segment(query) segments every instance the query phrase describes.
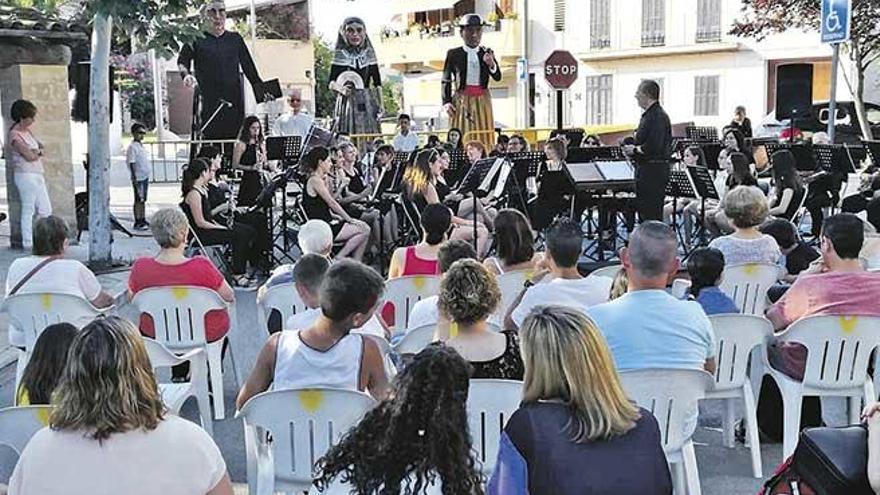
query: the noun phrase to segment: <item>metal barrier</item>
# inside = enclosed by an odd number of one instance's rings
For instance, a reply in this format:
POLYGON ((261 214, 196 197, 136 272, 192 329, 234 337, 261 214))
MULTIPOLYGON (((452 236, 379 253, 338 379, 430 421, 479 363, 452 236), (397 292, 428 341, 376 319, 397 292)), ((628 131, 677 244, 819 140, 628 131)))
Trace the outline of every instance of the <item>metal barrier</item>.
POLYGON ((201 140, 197 141, 185 140, 176 140, 172 141, 144 142, 150 156, 151 166, 151 183, 172 183, 181 181, 183 167, 188 164, 191 150, 195 147, 194 153, 204 145, 212 145, 217 147, 230 146, 235 143, 235 140, 201 140))

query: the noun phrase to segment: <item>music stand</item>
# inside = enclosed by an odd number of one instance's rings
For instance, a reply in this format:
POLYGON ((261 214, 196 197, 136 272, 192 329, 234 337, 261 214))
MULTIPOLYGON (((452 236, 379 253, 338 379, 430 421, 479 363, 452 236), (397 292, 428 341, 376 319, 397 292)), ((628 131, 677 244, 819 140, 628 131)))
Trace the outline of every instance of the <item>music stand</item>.
POLYGON ((685 130, 688 140, 710 142, 718 141, 719 140, 717 128, 713 127, 699 126, 687 126, 685 130))
POLYGON ((874 165, 880 167, 880 141, 870 140, 862 140, 862 142, 866 151, 871 160, 874 165))
POLYGON ((708 168, 696 166, 688 166, 685 171, 688 177, 691 187, 695 193, 697 198, 701 200, 701 225, 699 233, 699 246, 706 245, 705 233, 706 211, 705 207, 707 199, 721 200, 715 186, 712 176, 708 168))
POLYGON ((665 195, 673 197, 672 212, 672 225, 677 233, 683 249, 687 253, 687 244, 681 231, 678 227, 677 218, 678 198, 690 198, 694 199, 698 197, 686 172, 682 170, 672 170, 666 188, 665 195))
POLYGON ((796 170, 802 172, 815 172, 817 168, 816 158, 813 153, 811 146, 804 144, 794 144, 785 143, 781 144, 769 144, 765 145, 767 152, 770 165, 773 166, 773 156, 777 151, 787 150, 794 155, 796 170))
POLYGON ((271 136, 266 139, 267 155, 267 159, 281 161, 285 170, 290 166, 297 163, 301 154, 302 144, 302 137, 297 135, 292 136, 271 136))
POLYGON ((475 251, 477 248, 477 203, 478 199, 477 195, 478 189, 492 169, 498 157, 490 157, 479 160, 472 165, 458 187, 455 192, 463 195, 472 194, 473 208, 472 218, 473 226, 473 240, 475 251))

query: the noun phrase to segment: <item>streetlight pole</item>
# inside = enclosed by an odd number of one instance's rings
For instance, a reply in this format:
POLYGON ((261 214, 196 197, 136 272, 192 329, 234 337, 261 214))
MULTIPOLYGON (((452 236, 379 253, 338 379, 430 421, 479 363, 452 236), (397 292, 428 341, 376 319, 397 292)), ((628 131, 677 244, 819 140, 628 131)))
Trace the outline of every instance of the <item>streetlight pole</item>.
POLYGON ((520 120, 522 129, 529 127, 530 104, 529 99, 529 41, 529 0, 521 0, 522 25, 521 30, 521 47, 522 53, 518 63, 518 73, 520 89, 520 93, 522 100, 520 103, 520 110, 521 116, 520 120))

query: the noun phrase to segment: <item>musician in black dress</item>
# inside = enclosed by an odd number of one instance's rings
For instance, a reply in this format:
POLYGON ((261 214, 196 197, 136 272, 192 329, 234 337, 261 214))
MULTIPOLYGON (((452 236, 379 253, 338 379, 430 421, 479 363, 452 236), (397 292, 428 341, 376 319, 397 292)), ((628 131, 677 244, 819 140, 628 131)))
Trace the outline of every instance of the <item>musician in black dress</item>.
POLYGON ((635 96, 643 112, 635 137, 635 144, 623 145, 623 152, 635 162, 635 179, 636 201, 641 221, 654 220, 662 221, 666 187, 669 179, 672 136, 669 117, 659 103, 659 85, 653 80, 644 80, 639 86, 635 96))
POLYGON ((232 270, 235 284, 244 287, 250 286, 252 282, 246 275, 247 264, 250 260, 253 267, 258 267, 261 258, 259 250, 255 248, 254 243, 256 234, 255 230, 246 225, 239 223, 234 224, 232 229, 219 223, 214 219, 207 188, 212 176, 209 163, 203 159, 196 159, 184 169, 182 184, 182 191, 184 198, 181 207, 187 215, 191 226, 201 242, 205 245, 232 244, 232 270))
POLYGON ((243 171, 238 193, 237 202, 240 206, 253 206, 256 200, 269 178, 268 173, 274 170, 267 160, 266 145, 261 122, 257 116, 248 116, 243 123, 233 150, 232 163, 234 168, 243 171))
MULTIPOLYGON (((352 217, 365 222, 371 226, 372 237, 371 242, 373 246, 379 246, 380 242, 379 238, 381 213, 375 206, 369 203, 373 192, 371 175, 364 172, 358 159, 357 148, 350 142, 343 142, 340 146, 341 157, 336 170, 337 176, 340 182, 339 194, 336 199, 352 217)), ((381 240, 388 240, 386 236, 381 240)))
POLYGON ((308 174, 302 197, 302 206, 309 219, 323 220, 330 225, 334 235, 334 241, 346 242, 343 248, 337 253, 337 257, 351 257, 357 260, 361 260, 369 242, 370 236, 370 226, 362 221, 354 218, 337 202, 327 185, 327 177, 331 166, 330 153, 325 147, 319 147, 314 148, 304 155, 300 162, 300 167, 304 174, 308 174))
POLYGON ((547 159, 539 168, 535 181, 535 185, 530 187, 536 195, 529 205, 533 230, 541 232, 550 226, 557 216, 570 216, 572 196, 574 192, 570 179, 565 170, 565 160, 567 156, 567 149, 565 143, 558 139, 552 139, 545 144, 544 151, 547 159))

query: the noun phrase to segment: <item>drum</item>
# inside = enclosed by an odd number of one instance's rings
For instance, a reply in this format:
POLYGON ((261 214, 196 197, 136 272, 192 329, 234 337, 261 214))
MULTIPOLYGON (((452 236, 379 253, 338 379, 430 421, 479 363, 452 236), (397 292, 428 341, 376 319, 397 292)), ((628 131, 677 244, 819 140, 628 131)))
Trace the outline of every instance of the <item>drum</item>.
POLYGON ((335 139, 335 134, 318 126, 313 124, 310 129, 304 141, 302 149, 302 154, 304 155, 313 149, 319 146, 327 147, 328 148, 332 146, 335 139))

